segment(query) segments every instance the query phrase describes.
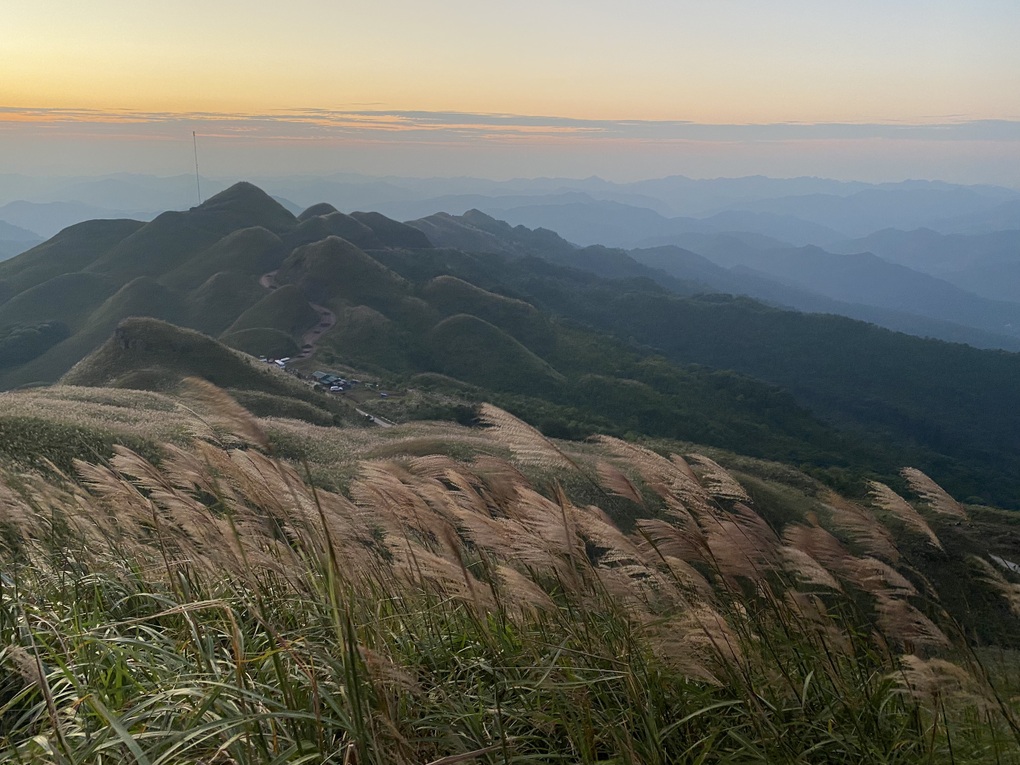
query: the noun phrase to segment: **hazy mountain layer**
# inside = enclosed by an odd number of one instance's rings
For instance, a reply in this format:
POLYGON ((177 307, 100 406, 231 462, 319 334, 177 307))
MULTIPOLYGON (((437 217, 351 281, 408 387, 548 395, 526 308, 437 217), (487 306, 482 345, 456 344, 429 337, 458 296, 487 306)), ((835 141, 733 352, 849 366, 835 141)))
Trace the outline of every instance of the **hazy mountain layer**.
POLYGON ((327 204, 295 215, 253 185, 240 183, 190 211, 165 213, 150 221, 97 221, 74 227, 0 267, 0 329, 19 352, 0 375, 3 386, 54 380, 109 338, 123 318, 142 314, 209 332, 252 353, 302 345, 309 325, 326 314, 332 317, 310 348, 309 368, 339 364, 390 376, 432 373, 431 383, 476 399, 495 398, 558 435, 583 436, 596 430, 687 439, 824 468, 833 482, 913 463, 930 470, 965 497, 990 497, 1009 505, 1019 495, 1017 481, 1020 357, 910 338, 853 321, 774 310, 748 300, 693 298, 705 285, 664 274, 616 250, 573 247, 550 232, 513 228, 476 213, 459 222, 448 217, 408 226, 374 213, 342 214, 327 204), (422 230, 463 237, 462 247, 434 247, 422 230), (363 247, 336 234, 339 230, 364 243, 363 247))

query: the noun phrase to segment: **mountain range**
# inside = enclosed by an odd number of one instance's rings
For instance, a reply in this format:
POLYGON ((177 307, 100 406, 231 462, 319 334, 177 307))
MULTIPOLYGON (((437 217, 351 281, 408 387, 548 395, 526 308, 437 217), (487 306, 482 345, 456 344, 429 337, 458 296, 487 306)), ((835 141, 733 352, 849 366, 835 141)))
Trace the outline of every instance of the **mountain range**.
MULTIPOLYGON (((240 183, 185 212, 165 212, 150 220, 96 220, 75 225, 0 266, 0 348, 4 349, 3 388, 67 379, 133 386, 165 385, 179 363, 153 366, 158 353, 126 361, 117 355, 132 348, 199 347, 194 340, 175 340, 173 324, 219 339, 209 348, 227 346, 256 356, 310 355, 297 368, 341 367, 360 370, 431 397, 434 402, 495 400, 555 435, 579 438, 595 431, 689 440, 802 464, 835 484, 916 463, 962 496, 1015 506, 1020 479, 1019 355, 912 337, 845 318, 796 312, 714 292, 710 283, 721 274, 759 284, 769 283, 762 275, 723 267, 688 251, 630 253, 606 247, 577 247, 551 231, 510 225, 478 212, 457 216, 439 213, 404 224, 376 212, 342 213, 329 203, 314 204, 297 215, 251 183, 240 183), (123 321, 136 315, 171 323, 131 325, 132 342, 107 344, 123 321), (687 270, 655 267, 656 257, 689 264, 687 270)), ((325 409, 312 413, 315 397, 293 407, 314 418, 334 416, 325 409)), ((435 403, 427 414, 461 411, 435 403)))
MULTIPOLYGON (((581 249, 591 244, 632 249, 636 259, 653 258, 655 267, 686 281, 700 281, 705 291, 747 295, 781 307, 844 315, 908 333, 990 348, 1019 349, 1015 317, 1020 282, 1020 194, 1007 188, 912 181, 893 184, 848 183, 816 178, 776 179, 760 177, 706 180, 673 177, 628 183, 555 178, 490 181, 468 178, 377 178, 348 174, 323 177, 302 176, 261 179, 274 198, 293 215, 324 200, 343 209, 371 209, 400 220, 428 218, 439 210, 457 216, 473 209, 527 228, 553 230, 581 249), (694 252, 726 271, 699 264, 696 278, 690 274, 694 252), (686 250, 670 263, 668 245, 686 250)), ((181 176, 164 178, 124 174, 99 178, 30 178, 0 175, 0 220, 26 230, 15 237, 0 235, 0 259, 17 254, 75 222, 98 218, 152 219, 165 209, 185 209, 199 195, 227 188, 222 181, 181 176)))

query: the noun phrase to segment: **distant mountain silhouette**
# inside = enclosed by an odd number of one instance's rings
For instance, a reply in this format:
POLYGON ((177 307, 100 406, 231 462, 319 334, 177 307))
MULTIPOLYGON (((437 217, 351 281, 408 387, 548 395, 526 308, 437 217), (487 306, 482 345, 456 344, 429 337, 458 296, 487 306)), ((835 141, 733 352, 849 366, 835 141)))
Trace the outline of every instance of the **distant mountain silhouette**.
POLYGON ((1020 302, 1020 213, 1014 223, 1017 228, 981 234, 943 234, 927 228, 908 231, 885 229, 863 238, 842 243, 835 249, 845 253, 869 251, 888 261, 936 276, 961 288, 989 299, 1020 302))
MULTIPOLYGON (((784 311, 747 299, 710 294, 713 284, 836 298, 840 288, 887 302, 896 283, 914 289, 917 305, 956 301, 958 289, 873 256, 837 255, 814 249, 757 250, 761 235, 734 239, 746 247, 742 272, 676 248, 632 253, 604 246, 576 247, 552 232, 510 225, 479 212, 400 223, 377 213, 343 213, 325 205, 295 215, 253 184, 240 183, 189 210, 162 213, 151 221, 97 220, 70 227, 44 243, 0 265, 0 346, 14 350, 0 370, 0 387, 54 381, 102 346, 128 320, 141 316, 204 332, 253 354, 298 347, 309 327, 328 311, 336 320, 317 338, 311 364, 334 362, 386 376, 430 375, 486 398, 497 398, 547 419, 553 429, 579 435, 608 426, 645 435, 688 439, 816 465, 836 466, 842 459, 877 471, 912 463, 931 469, 967 496, 1020 497, 1020 437, 1020 356, 915 338, 840 317, 784 311)), ((145 375, 117 353, 84 367, 121 370, 85 376, 81 368, 68 380, 115 380, 119 384, 153 385, 174 367, 174 332, 149 324, 165 351, 144 358, 145 375)), ((990 301, 959 302, 958 311, 985 309, 990 301)))

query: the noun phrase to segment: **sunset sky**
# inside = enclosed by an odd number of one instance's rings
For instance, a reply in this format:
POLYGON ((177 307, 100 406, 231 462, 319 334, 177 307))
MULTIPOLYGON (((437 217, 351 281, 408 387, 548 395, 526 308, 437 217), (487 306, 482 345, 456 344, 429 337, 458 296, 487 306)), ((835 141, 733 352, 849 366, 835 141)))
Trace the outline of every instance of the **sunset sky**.
POLYGON ((916 177, 1020 185, 1020 8, 1016 0, 857 0, 696 1, 520 0, 512 4, 461 0, 288 1, 185 0, 169 3, 146 0, 4 0, 0 37, 0 173, 187 172, 194 129, 207 173, 357 172, 491 176, 597 174, 618 179, 665 175, 807 174, 876 180, 916 177))

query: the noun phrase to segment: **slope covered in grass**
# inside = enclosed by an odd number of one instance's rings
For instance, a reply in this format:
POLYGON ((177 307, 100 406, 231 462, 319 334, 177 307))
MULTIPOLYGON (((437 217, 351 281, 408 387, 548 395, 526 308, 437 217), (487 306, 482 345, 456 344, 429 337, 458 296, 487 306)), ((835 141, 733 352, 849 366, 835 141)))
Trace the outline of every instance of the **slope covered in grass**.
POLYGON ((229 329, 231 344, 259 353, 291 351, 309 302, 328 306, 338 317, 334 327, 317 339, 310 367, 365 367, 380 375, 463 372, 472 381, 497 381, 502 404, 559 434, 582 437, 597 430, 703 440, 725 449, 747 444, 754 453, 795 460, 845 488, 908 463, 919 464, 963 497, 1016 506, 1020 491, 1019 394, 1020 356, 920 340, 847 320, 771 309, 747 299, 681 297, 663 288, 618 250, 574 248, 550 232, 512 227, 477 213, 435 223, 453 237, 459 227, 498 251, 470 253, 428 246, 421 231, 374 214, 343 215, 327 205, 311 209, 299 220, 251 184, 239 184, 192 210, 164 215, 149 223, 106 221, 75 227, 0 267, 0 337, 10 333, 28 343, 0 367, 0 387, 53 381, 105 340, 117 322, 133 314, 150 315, 217 335, 229 329), (507 336, 522 346, 506 345, 529 371, 491 374, 482 362, 507 336), (532 356, 538 357, 567 382, 535 395, 532 356), (458 314, 473 317, 470 344, 436 325, 458 314), (278 267, 277 282, 302 297, 263 300, 273 279, 258 280, 278 267), (333 236, 296 246, 327 231, 344 231, 366 246, 333 236), (17 328, 50 327, 39 343, 17 328), (553 264, 550 260, 590 268, 586 272, 553 264), (488 339, 479 321, 499 330, 488 339))
POLYGON ((101 255, 145 225, 141 222, 129 220, 93 220, 70 226, 45 242, 18 256, 0 264, 0 279, 15 293, 63 274, 82 271, 101 255))
POLYGON ((243 353, 238 352, 207 336, 150 318, 132 318, 121 323, 114 334, 98 349, 73 367, 60 381, 65 385, 137 388, 161 391, 174 390, 185 377, 197 377, 231 390, 260 392, 310 405, 319 411, 317 418, 359 421, 353 411, 344 403, 315 392, 306 384, 243 353))
POLYGON ((106 299, 118 290, 118 281, 98 274, 72 272, 59 275, 15 295, 0 305, 0 323, 19 321, 36 321, 51 320, 62 322, 77 330, 89 314, 106 299))
POLYGON ((431 331, 428 338, 432 352, 440 371, 462 380, 494 390, 510 390, 537 395, 551 393, 565 378, 555 369, 499 328, 477 317, 465 314, 457 314, 438 323, 431 331))
POLYGON ((440 276, 427 282, 422 289, 422 296, 432 306, 447 316, 458 314, 469 314, 498 327, 512 336, 536 354, 544 357, 554 347, 556 330, 551 324, 548 318, 531 305, 523 301, 492 293, 452 276, 440 276))
POLYGON ((266 291, 253 276, 237 272, 220 272, 215 274, 197 288, 187 295, 187 320, 182 323, 194 329, 213 335, 218 335, 238 319, 238 317, 265 297, 266 291))
POLYGON ((276 278, 282 284, 292 283, 303 290, 315 302, 334 302, 338 300, 348 300, 381 310, 392 308, 409 292, 409 285, 401 278, 351 243, 338 237, 332 236, 321 241, 295 249, 281 265, 276 278))
POLYGON ((901 494, 877 484, 869 501, 850 502, 789 467, 661 444, 661 450, 613 439, 574 445, 551 441, 499 409, 483 408, 484 429, 425 424, 382 431, 353 431, 253 418, 204 385, 183 397, 74 388, 8 393, 0 425, 77 405, 96 421, 120 407, 147 409, 154 433, 169 420, 193 434, 147 456, 119 448, 109 461, 86 456, 70 478, 32 471, 3 455, 7 608, 0 610, 1 663, 7 674, 0 752, 21 762, 102 761, 285 763, 334 760, 385 765, 475 761, 495 765, 532 762, 639 763, 825 762, 833 765, 1020 762, 1014 652, 974 650, 975 628, 983 641, 1016 640, 1016 583, 984 553, 972 553, 965 525, 969 512, 921 474, 905 470, 901 494), (957 575, 942 582, 926 576, 935 566, 957 575))
POLYGON ((295 339, 299 338, 301 333, 318 323, 319 319, 318 313, 311 307, 303 292, 294 285, 285 285, 265 295, 257 303, 242 313, 227 329, 226 334, 247 329, 264 328, 275 329, 295 339))
POLYGON ((165 274, 161 280, 170 287, 177 289, 194 289, 217 273, 226 272, 242 274, 256 278, 279 267, 287 252, 283 243, 278 236, 261 225, 235 231, 225 236, 199 255, 184 259, 182 263, 165 274))
POLYGON ((357 219, 336 210, 330 204, 324 207, 316 206, 305 211, 300 218, 301 222, 289 238, 289 242, 294 246, 315 242, 333 236, 342 238, 363 249, 379 248, 383 246, 373 229, 357 219), (310 210, 320 209, 320 214, 310 214, 310 210))
POLYGON ((243 329, 226 331, 217 338, 225 345, 253 356, 276 359, 290 358, 298 355, 300 347, 291 334, 280 330, 264 327, 256 327, 243 329))

